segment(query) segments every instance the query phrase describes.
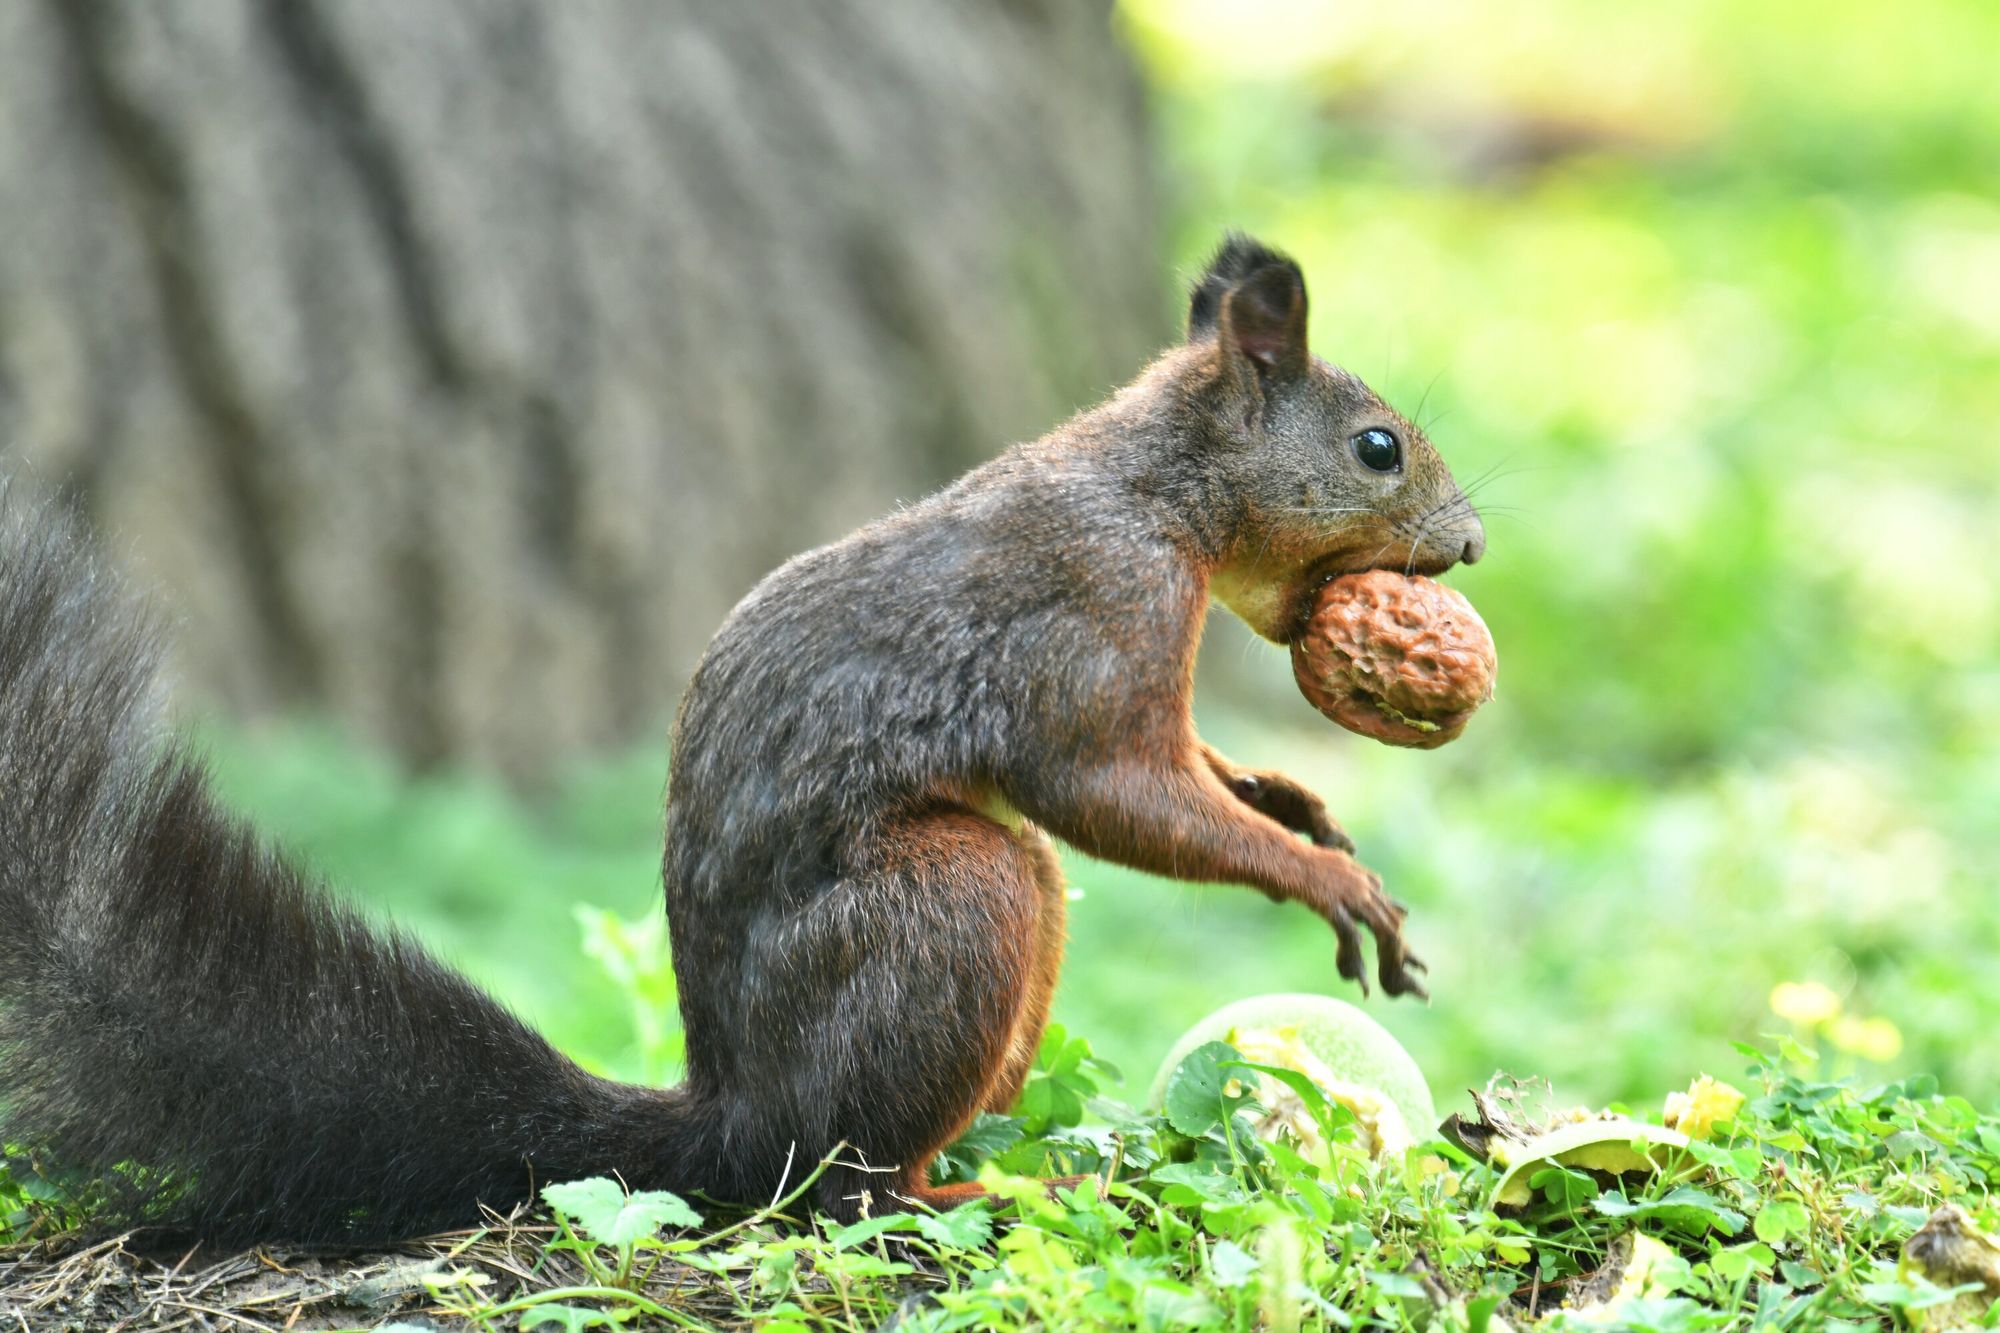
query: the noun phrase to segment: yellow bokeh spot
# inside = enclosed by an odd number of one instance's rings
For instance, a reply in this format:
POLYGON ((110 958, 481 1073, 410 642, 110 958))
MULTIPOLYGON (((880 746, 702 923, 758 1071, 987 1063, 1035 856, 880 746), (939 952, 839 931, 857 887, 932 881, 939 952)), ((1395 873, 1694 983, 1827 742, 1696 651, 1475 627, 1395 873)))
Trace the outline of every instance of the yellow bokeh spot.
POLYGON ((1903 1049, 1903 1037, 1896 1025, 1887 1018, 1842 1016, 1829 1027, 1828 1036, 1833 1045, 1842 1052, 1876 1063, 1886 1063, 1895 1059, 1903 1049))
POLYGON ((1830 1022, 1840 1014, 1841 1000, 1830 988, 1816 981, 1801 982, 1782 982, 1773 988, 1768 1003, 1774 1013, 1801 1028, 1814 1028, 1830 1022))

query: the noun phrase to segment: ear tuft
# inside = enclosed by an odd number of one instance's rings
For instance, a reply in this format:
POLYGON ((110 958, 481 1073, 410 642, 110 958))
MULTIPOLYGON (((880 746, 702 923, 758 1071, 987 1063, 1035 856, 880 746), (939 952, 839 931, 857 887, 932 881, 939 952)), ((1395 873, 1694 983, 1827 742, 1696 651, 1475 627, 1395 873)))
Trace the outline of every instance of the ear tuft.
POLYGON ((1262 270, 1277 268, 1288 270, 1302 291, 1303 276, 1294 260, 1242 232, 1230 230, 1191 292, 1188 327, 1188 340, 1193 341, 1213 334, 1218 324, 1225 294, 1231 289, 1262 270))

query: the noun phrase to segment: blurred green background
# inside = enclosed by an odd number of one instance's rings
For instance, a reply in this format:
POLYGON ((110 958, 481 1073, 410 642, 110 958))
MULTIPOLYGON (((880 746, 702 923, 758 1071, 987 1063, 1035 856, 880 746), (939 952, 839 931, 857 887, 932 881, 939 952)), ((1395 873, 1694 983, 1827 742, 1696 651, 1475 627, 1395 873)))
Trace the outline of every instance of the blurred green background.
MULTIPOLYGON (((2000 1099, 2000 595, 1992 570, 2000 509, 2000 6, 1981 0, 1491 5, 1424 0, 1389 6, 1129 0, 1120 17, 1147 74, 1182 279, 1231 224, 1293 250, 1309 275, 1315 345, 1418 418, 1490 514, 1488 559, 1451 577, 1488 617, 1502 656, 1500 694, 1462 741, 1436 754, 1393 753, 1334 730, 1296 697, 1283 656, 1216 622, 1202 669, 1255 683, 1262 702, 1204 687, 1203 732, 1239 762, 1287 767, 1320 789, 1411 915, 1410 936, 1432 967, 1433 1004, 1371 1002, 1429 1072, 1445 1108, 1496 1070, 1549 1077, 1571 1099, 1651 1101, 1700 1070, 1734 1071, 1728 1042, 1790 1027, 1770 1006, 1779 982, 1819 982, 1842 1006, 1814 1035, 1834 1069, 1927 1069, 1982 1104, 2000 1099)), ((629 995, 666 996, 648 941, 594 925, 595 952, 643 974, 625 987, 583 953, 578 903, 642 921, 655 912, 664 740, 571 774, 536 808, 479 779, 411 778, 322 728, 213 732, 228 794, 357 896, 440 948, 590 1063, 641 1077, 671 1074, 671 1032, 643 1033, 629 995)), ((1323 925, 1245 891, 1173 885, 1070 857, 1077 900, 1057 1017, 1124 1068, 1135 1095, 1181 1027, 1230 998, 1275 988, 1343 991, 1323 925)), ((1161 274, 1162 307, 1179 302, 1179 277, 1161 274)))

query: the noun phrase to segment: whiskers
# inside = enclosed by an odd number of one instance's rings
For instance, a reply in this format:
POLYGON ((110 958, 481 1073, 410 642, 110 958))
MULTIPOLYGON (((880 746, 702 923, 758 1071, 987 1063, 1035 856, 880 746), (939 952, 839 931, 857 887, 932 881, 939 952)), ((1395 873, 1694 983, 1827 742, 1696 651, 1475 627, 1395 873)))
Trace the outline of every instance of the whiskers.
POLYGON ((1417 561, 1417 552, 1436 511, 1432 515, 1428 515, 1419 523, 1416 533, 1411 539, 1408 559, 1405 563, 1404 576, 1408 577, 1414 574, 1417 561))
POLYGON ((1459 493, 1435 508, 1423 518, 1443 525, 1465 516, 1481 520, 1501 518, 1531 526, 1523 516, 1528 511, 1521 506, 1479 502, 1479 497, 1494 483, 1530 472, 1547 469, 1541 466, 1508 467, 1509 458, 1503 458, 1483 471, 1459 488, 1459 493))
POLYGON ((1423 421, 1424 409, 1431 392, 1444 373, 1444 367, 1437 371, 1426 385, 1420 398, 1413 416, 1419 431, 1428 436, 1430 428, 1450 414, 1448 408, 1428 426, 1423 421))
MULTIPOLYGON (((1532 472, 1547 470, 1550 465, 1507 467, 1512 455, 1498 461, 1460 488, 1462 494, 1468 501, 1476 499, 1487 487, 1496 482, 1532 472)), ((1481 505, 1479 512, 1496 512, 1512 507, 1481 505)))

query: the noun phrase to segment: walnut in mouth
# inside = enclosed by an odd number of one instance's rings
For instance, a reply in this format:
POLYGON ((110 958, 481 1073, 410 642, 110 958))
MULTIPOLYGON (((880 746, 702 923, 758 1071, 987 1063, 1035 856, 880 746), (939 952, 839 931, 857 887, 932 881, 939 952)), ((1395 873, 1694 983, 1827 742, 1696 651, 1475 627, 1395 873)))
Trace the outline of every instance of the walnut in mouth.
POLYGON ((1474 712, 1492 696, 1497 670, 1495 647, 1485 624, 1463 595, 1426 577, 1372 570, 1335 578, 1321 588, 1303 634, 1292 645, 1293 670, 1301 692, 1320 711, 1345 728, 1390 745, 1426 749, 1441 746, 1461 734, 1474 712))

